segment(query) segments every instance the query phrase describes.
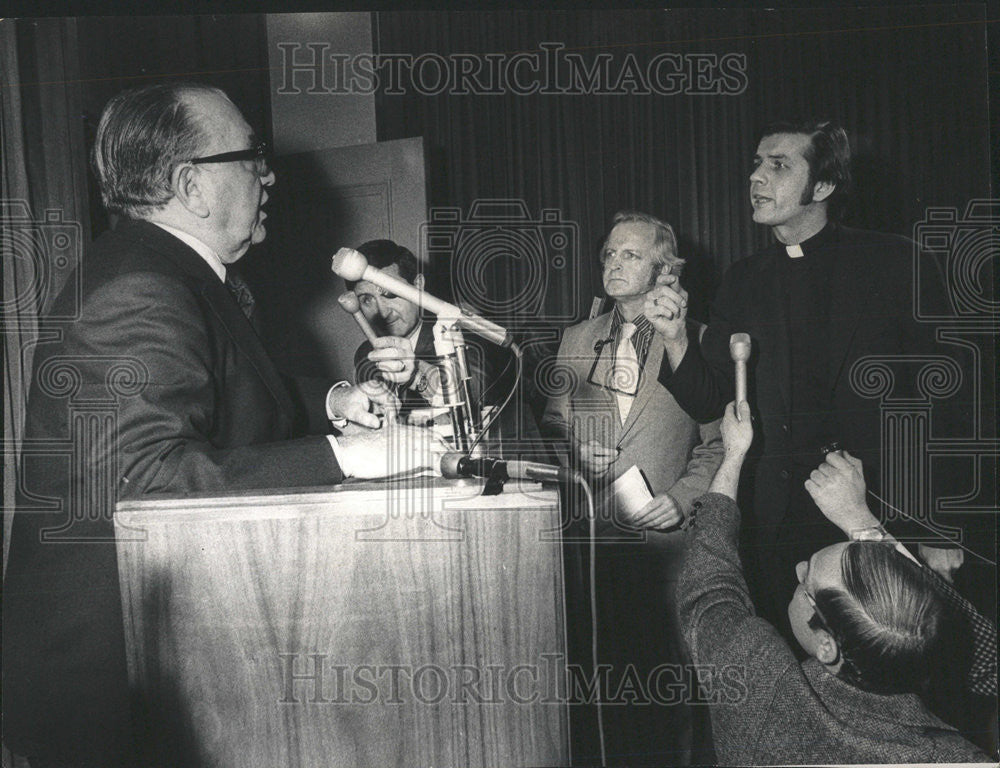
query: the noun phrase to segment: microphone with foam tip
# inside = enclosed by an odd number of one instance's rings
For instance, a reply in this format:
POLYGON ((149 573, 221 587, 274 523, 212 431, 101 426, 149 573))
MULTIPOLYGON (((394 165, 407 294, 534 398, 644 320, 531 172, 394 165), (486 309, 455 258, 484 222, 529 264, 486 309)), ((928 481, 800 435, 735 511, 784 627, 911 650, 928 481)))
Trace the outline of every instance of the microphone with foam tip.
POLYGON ((369 323, 360 310, 360 302, 356 295, 353 291, 347 291, 338 298, 338 302, 345 311, 351 314, 367 339, 373 344, 378 337, 369 323))
POLYGON ((469 478, 473 477, 490 478, 497 468, 506 470, 507 478, 549 482, 567 482, 575 480, 575 472, 562 467, 529 461, 504 460, 493 458, 472 458, 467 454, 459 452, 448 452, 442 456, 440 466, 443 477, 447 479, 469 478))
POLYGON ((458 307, 419 290, 404 280, 387 274, 381 270, 371 266, 364 255, 351 248, 340 248, 332 259, 332 270, 338 275, 348 281, 365 280, 424 308, 443 319, 453 319, 469 330, 502 347, 509 347, 513 341, 511 334, 504 328, 480 316, 463 311, 458 307))

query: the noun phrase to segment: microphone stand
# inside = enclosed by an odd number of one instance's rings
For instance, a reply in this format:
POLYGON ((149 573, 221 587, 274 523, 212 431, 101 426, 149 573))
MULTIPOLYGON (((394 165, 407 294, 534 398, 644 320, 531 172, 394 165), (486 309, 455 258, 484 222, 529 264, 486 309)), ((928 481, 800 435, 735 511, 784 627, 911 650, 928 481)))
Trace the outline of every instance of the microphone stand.
POLYGON ((448 408, 452 421, 455 449, 468 453, 477 435, 477 421, 474 416, 469 384, 470 380, 466 358, 464 338, 455 318, 440 317, 433 326, 433 335, 435 351, 441 373, 441 386, 444 405, 448 408))

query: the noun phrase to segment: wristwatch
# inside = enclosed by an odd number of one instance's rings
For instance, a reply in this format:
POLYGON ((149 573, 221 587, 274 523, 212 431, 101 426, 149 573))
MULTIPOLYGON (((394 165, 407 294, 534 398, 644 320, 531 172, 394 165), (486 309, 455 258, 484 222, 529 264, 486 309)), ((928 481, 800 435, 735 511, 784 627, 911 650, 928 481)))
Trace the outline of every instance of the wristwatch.
POLYGON ((417 365, 416 372, 413 381, 411 385, 411 389, 422 396, 424 396, 430 384, 427 374, 417 365))
POLYGON ((857 541, 882 541, 888 537, 888 533, 881 524, 850 531, 850 540, 857 541))

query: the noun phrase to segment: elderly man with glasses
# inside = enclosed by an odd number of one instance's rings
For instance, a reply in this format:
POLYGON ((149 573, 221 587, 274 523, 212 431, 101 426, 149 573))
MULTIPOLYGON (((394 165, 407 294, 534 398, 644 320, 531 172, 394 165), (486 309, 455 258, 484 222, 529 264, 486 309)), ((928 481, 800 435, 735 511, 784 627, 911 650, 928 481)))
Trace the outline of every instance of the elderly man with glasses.
MULTIPOLYGON (((108 102, 97 130, 92 158, 105 206, 121 220, 92 244, 82 264, 80 278, 56 300, 55 317, 79 302, 79 318, 37 346, 25 431, 25 444, 76 445, 73 457, 33 454, 25 457, 4 592, 4 738, 7 746, 43 765, 134 765, 122 618, 112 517, 116 500, 155 494, 216 494, 249 489, 332 485, 352 476, 371 479, 426 463, 424 436, 402 426, 382 427, 374 409, 399 406, 385 388, 340 387, 329 391, 324 409, 364 425, 348 435, 304 434, 305 419, 254 330, 253 296, 233 266, 265 233, 263 208, 276 177, 267 164, 266 151, 234 104, 219 89, 197 84, 160 84, 123 92, 108 102), (104 417, 81 423, 72 409, 99 408, 104 417)), ((321 395, 312 421, 328 428, 321 395)))
POLYGON ((741 402, 738 417, 731 402, 721 425, 726 454, 708 493, 696 502, 691 541, 678 588, 682 628, 695 662, 730 682, 726 697, 711 699, 712 734, 720 764, 793 764, 987 762, 988 756, 930 711, 923 698, 941 681, 943 659, 954 654, 959 627, 975 638, 975 652, 964 670, 967 688, 985 695, 996 695, 996 629, 932 571, 923 566, 883 530, 867 506, 861 462, 849 454, 833 451, 804 484, 824 516, 850 539, 821 549, 796 567, 798 583, 787 608, 792 630, 807 658, 803 663, 774 627, 754 612, 737 551, 741 515, 735 501, 741 468, 754 434, 748 404, 741 402))

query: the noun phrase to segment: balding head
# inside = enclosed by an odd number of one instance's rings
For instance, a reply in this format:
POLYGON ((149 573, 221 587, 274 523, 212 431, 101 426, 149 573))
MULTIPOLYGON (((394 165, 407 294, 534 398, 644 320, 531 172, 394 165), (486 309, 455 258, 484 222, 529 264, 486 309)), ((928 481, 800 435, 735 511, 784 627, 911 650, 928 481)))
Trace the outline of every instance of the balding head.
POLYGON ((214 87, 196 83, 165 83, 127 90, 114 96, 104 109, 97 131, 92 157, 104 205, 111 212, 134 218, 144 218, 165 205, 173 196, 171 175, 178 164, 201 154, 207 143, 206 132, 196 109, 192 109, 192 97, 201 93, 226 98, 222 91, 214 87))

